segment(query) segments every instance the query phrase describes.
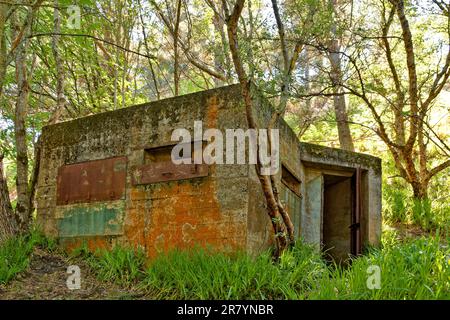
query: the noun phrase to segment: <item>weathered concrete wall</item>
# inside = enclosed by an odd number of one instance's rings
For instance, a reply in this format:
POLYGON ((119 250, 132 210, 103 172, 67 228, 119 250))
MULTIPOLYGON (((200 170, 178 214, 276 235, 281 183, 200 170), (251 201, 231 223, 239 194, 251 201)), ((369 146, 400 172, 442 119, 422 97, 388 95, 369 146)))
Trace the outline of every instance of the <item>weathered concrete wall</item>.
POLYGON ((195 120, 203 120, 204 129, 211 128, 225 129, 242 127, 245 122, 245 116, 242 111, 239 87, 234 86, 180 97, 95 115, 44 128, 42 158, 37 193, 38 220, 47 234, 62 237, 62 242, 71 248, 86 239, 91 247, 106 247, 117 242, 144 247, 149 256, 154 256, 158 251, 191 246, 195 243, 233 249, 245 247, 247 237, 248 165, 222 166, 210 165, 208 177, 144 185, 133 185, 131 181, 132 167, 144 164, 145 149, 170 144, 171 133, 176 128, 184 128, 192 130, 195 120), (112 205, 109 201, 57 206, 56 201, 56 181, 58 168, 63 165, 118 156, 128 156, 126 192, 123 199, 112 205), (78 230, 79 218, 84 224, 101 215, 105 216, 104 221, 91 226, 91 230, 78 230))
MULTIPOLYGON (((305 143, 300 143, 301 148, 300 155, 305 173, 312 168, 317 171, 332 171, 344 173, 349 170, 353 170, 359 167, 363 170, 362 179, 363 189, 362 227, 362 238, 363 244, 379 245, 381 237, 381 176, 382 172, 381 165, 381 159, 369 155, 331 148, 305 143)), ((308 210, 304 204, 302 210, 302 217, 308 214, 308 210)), ((304 187, 301 192, 306 192, 304 187)))

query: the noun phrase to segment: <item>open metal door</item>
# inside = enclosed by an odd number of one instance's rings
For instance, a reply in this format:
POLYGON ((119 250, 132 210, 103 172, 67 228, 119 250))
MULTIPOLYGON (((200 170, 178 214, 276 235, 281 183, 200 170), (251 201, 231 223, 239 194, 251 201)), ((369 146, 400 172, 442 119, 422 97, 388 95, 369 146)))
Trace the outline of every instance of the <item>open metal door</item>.
POLYGON ((323 175, 320 174, 307 182, 306 185, 306 191, 307 195, 306 199, 307 213, 305 217, 305 221, 301 223, 308 227, 302 228, 303 232, 303 236, 306 242, 316 245, 320 248, 322 240, 322 223, 323 201, 323 175))
POLYGON ((351 230, 351 254, 356 256, 362 254, 361 233, 361 224, 362 202, 362 170, 358 166, 353 177, 354 195, 353 200, 352 220, 350 228, 351 230))

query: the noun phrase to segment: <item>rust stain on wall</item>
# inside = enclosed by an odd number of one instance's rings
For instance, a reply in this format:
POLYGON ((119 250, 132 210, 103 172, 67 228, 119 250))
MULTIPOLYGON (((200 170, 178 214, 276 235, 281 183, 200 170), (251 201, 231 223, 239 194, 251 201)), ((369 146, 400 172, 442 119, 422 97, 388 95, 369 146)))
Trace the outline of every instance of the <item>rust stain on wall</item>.
POLYGON ((126 166, 127 157, 117 157, 113 158, 90 161, 62 166, 58 169, 57 185, 57 205, 65 205, 75 203, 86 203, 98 201, 108 201, 117 200, 123 198, 125 190, 126 166))
MULTIPOLYGON (((195 245, 205 246, 210 245, 221 248, 228 247, 232 248, 243 247, 244 242, 232 238, 237 234, 245 235, 244 227, 222 212, 217 197, 217 189, 216 182, 213 176, 216 169, 212 164, 209 168, 209 174, 201 177, 190 177, 190 179, 167 182, 161 182, 144 185, 132 185, 129 194, 129 209, 127 213, 127 221, 125 227, 125 236, 135 245, 144 243, 148 256, 155 257, 159 252, 177 248, 189 248, 195 245)), ((213 96, 207 102, 205 127, 213 128, 217 126, 219 105, 217 97, 213 96)))
POLYGON ((114 238, 103 237, 97 236, 98 237, 80 238, 66 238, 60 239, 60 243, 64 246, 66 250, 70 253, 79 248, 86 245, 89 251, 94 252, 105 249, 109 249, 112 247, 114 238))

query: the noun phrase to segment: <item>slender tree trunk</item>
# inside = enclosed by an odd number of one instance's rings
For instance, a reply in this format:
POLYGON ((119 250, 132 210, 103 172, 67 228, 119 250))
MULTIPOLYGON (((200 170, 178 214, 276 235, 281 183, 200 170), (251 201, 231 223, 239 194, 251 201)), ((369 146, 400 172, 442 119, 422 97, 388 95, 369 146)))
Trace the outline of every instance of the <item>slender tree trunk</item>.
MULTIPOLYGON (((225 71, 224 64, 224 58, 223 60, 224 55, 222 43, 223 39, 223 33, 224 23, 220 16, 215 12, 213 18, 212 17, 215 32, 214 39, 214 63, 216 70, 225 71), (218 35, 220 35, 220 41, 218 36, 218 35)), ((217 78, 213 78, 214 82, 216 87, 217 87, 223 84, 222 80, 217 78)))
MULTIPOLYGON (((271 221, 275 237, 275 247, 274 258, 278 259, 283 251, 286 249, 291 239, 291 234, 287 232, 287 228, 292 227, 289 217, 284 210, 277 196, 278 195, 276 186, 273 182, 273 177, 268 175, 261 175, 261 161, 258 151, 257 162, 255 167, 257 175, 260 181, 263 193, 266 200, 267 208, 267 213, 271 221)), ((244 68, 239 51, 237 35, 237 26, 246 0, 237 0, 233 10, 232 15, 228 14, 228 9, 224 3, 224 7, 227 18, 227 29, 231 55, 240 84, 244 100, 247 122, 250 129, 257 129, 257 125, 253 113, 254 104, 251 91, 251 83, 244 68)), ((274 122, 272 117, 272 123, 276 123, 274 122)))
POLYGON ((333 90, 334 98, 333 96, 334 107, 337 124, 339 140, 341 148, 345 150, 354 151, 354 146, 348 121, 348 114, 347 114, 345 98, 342 94, 342 89, 341 84, 343 80, 341 65, 340 46, 337 31, 337 21, 336 17, 337 11, 337 0, 331 0, 330 5, 332 6, 334 19, 332 27, 332 39, 329 44, 329 59, 331 67, 331 78, 333 85, 333 90))
MULTIPOLYGON (((283 70, 284 76, 281 85, 281 94, 279 103, 273 114, 269 124, 268 129, 271 130, 275 127, 279 120, 284 115, 289 98, 292 72, 294 69, 300 53, 303 49, 303 45, 299 42, 296 43, 291 57, 289 56, 288 49, 285 39, 285 32, 284 25, 282 21, 277 1, 275 0, 271 0, 273 11, 277 24, 278 33, 280 38, 280 42, 283 59, 283 70)), ((279 212, 286 228, 289 244, 294 244, 295 242, 294 226, 289 215, 282 204, 279 197, 278 187, 274 176, 271 176, 271 183, 274 197, 278 207, 279 212)), ((272 143, 269 134, 269 141, 270 147, 272 147, 272 143)))
POLYGON ((4 155, 0 153, 0 244, 5 240, 16 234, 18 230, 17 225, 14 214, 11 204, 9 196, 9 192, 6 178, 3 171, 3 161, 4 155))
POLYGON ((40 135, 34 146, 34 161, 30 179, 29 188, 30 192, 29 199, 29 203, 30 213, 34 212, 35 208, 35 204, 34 202, 35 196, 38 177, 39 173, 41 157, 41 153, 42 147, 41 149, 42 142, 41 137, 40 135))
MULTIPOLYGON (((142 10, 141 12, 142 7, 140 1, 140 0, 137 1, 138 7, 138 13, 140 20, 144 46, 146 50, 146 54, 149 56, 151 55, 151 51, 148 45, 147 39, 147 35, 145 30, 145 26, 144 19, 142 15, 142 10)), ((152 78, 152 79, 155 89, 156 96, 157 100, 160 100, 160 94, 158 81, 157 81, 153 65, 153 63, 150 57, 148 57, 148 62, 152 78)))
MULTIPOLYGON (((27 58, 27 53, 28 41, 26 38, 18 44, 15 57, 16 75, 16 80, 18 92, 16 103, 14 124, 15 130, 16 160, 16 165, 17 175, 16 179, 17 201, 15 212, 19 220, 19 225, 20 231, 27 231, 31 217, 30 206, 30 192, 28 186, 28 152, 26 130, 26 125, 25 123, 28 110, 29 87, 26 62, 27 58)), ((16 17, 13 17, 13 28, 16 35, 20 32, 20 27, 16 22, 16 17)), ((30 28, 31 20, 26 28, 30 28)))
POLYGON ((179 56, 178 45, 179 29, 181 10, 182 1, 178 0, 177 2, 176 13, 176 18, 174 28, 173 47, 174 45, 174 90, 175 96, 179 96, 179 81, 180 77, 179 66, 179 56))
POLYGON ((219 79, 220 81, 228 83, 232 81, 231 76, 232 63, 230 59, 229 52, 229 47, 227 38, 226 34, 224 16, 225 15, 223 3, 220 5, 216 6, 213 1, 209 0, 208 2, 211 8, 213 8, 214 14, 214 25, 216 30, 220 35, 221 44, 221 48, 217 47, 217 51, 221 51, 222 56, 221 63, 221 69, 218 69, 225 75, 224 79, 219 79))
POLYGON ((333 90, 334 96, 333 98, 334 108, 337 124, 338 134, 340 146, 343 150, 354 151, 354 146, 348 121, 348 115, 346 109, 346 104, 344 96, 340 95, 342 90, 335 88, 333 90))
POLYGON ((60 116, 65 106, 66 101, 64 93, 64 76, 65 74, 59 48, 60 42, 61 24, 61 20, 59 11, 58 6, 59 1, 55 0, 54 3, 55 6, 54 11, 54 34, 52 37, 52 49, 55 61, 56 69, 56 77, 57 83, 56 87, 57 99, 56 109, 51 118, 50 123, 51 124, 55 123, 60 116))
POLYGON ((7 49, 5 29, 6 24, 6 20, 9 7, 9 5, 2 3, 0 3, 0 98, 1 96, 3 91, 3 87, 5 79, 7 64, 6 60, 7 58, 7 49))

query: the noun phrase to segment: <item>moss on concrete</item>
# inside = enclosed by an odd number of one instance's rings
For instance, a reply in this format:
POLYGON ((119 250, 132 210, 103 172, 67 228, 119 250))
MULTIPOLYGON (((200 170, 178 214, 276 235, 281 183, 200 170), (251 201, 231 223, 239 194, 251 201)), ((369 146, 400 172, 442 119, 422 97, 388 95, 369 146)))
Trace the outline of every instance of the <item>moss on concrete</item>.
POLYGON ((332 148, 304 142, 300 142, 300 146, 301 154, 307 154, 314 157, 349 163, 358 164, 374 169, 377 173, 381 171, 381 159, 367 154, 360 153, 348 151, 342 149, 332 148))

